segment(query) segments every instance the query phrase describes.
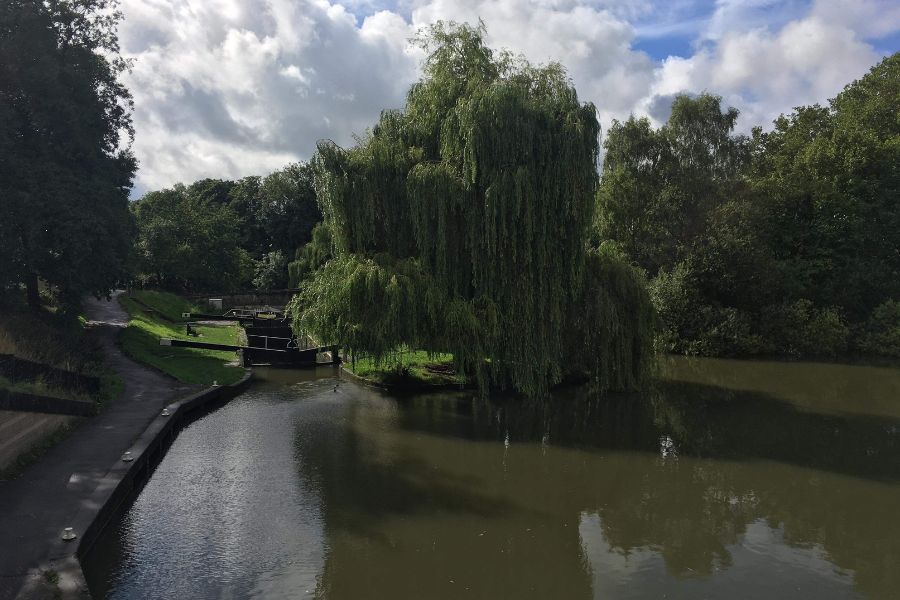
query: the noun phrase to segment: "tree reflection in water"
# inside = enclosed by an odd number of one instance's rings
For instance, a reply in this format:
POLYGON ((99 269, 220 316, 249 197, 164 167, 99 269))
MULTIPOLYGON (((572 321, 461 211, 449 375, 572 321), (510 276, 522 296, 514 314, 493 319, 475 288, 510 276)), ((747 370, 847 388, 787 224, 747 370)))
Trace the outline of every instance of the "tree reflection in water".
POLYGON ((808 397, 802 402, 734 384, 706 385, 694 374, 666 379, 642 396, 612 396, 593 400, 577 389, 559 390, 549 404, 512 399, 484 401, 460 394, 392 399, 376 393, 354 390, 339 417, 296 436, 296 451, 303 479, 321 491, 328 551, 317 594, 330 597, 411 597, 427 592, 428 597, 457 597, 467 590, 480 597, 590 597, 599 594, 597 569, 618 570, 625 588, 649 593, 653 587, 679 595, 690 589, 708 595, 737 595, 770 583, 786 597, 796 595, 798 586, 821 595, 888 597, 900 587, 900 513, 900 420, 890 414, 857 410, 826 379, 816 384, 831 390, 826 412, 815 412, 808 397), (598 549, 638 562, 640 557, 658 557, 664 567, 629 576, 619 562, 597 560, 598 549), (762 562, 751 553, 753 542, 771 562, 762 562))

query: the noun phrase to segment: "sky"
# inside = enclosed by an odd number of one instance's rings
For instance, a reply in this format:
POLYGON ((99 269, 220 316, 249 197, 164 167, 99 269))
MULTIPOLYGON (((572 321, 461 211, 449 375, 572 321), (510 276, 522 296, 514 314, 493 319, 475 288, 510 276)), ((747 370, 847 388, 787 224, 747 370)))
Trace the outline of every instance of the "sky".
POLYGON ((602 128, 633 114, 664 123, 676 94, 712 92, 740 111, 739 131, 748 132, 754 125, 770 126, 773 119, 799 105, 825 102, 888 55, 900 50, 900 2, 889 0, 665 0, 279 0, 121 0, 124 19, 119 28, 122 53, 135 61, 124 81, 134 96, 135 153, 140 163, 132 195, 208 177, 229 179, 265 174, 312 155, 318 140, 329 139, 345 147, 374 123, 383 108, 402 108, 406 91, 419 76, 423 53, 411 40, 422 27, 441 19, 486 24, 488 44, 520 53, 534 63, 560 62, 567 70, 582 100, 595 103, 602 128))

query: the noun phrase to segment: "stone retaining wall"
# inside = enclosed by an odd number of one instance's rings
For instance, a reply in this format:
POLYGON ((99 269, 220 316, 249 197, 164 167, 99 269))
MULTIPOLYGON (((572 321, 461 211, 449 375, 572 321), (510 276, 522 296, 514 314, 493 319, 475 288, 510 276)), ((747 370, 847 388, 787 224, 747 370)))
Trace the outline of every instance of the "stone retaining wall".
POLYGON ((248 372, 239 382, 226 386, 215 386, 168 405, 169 416, 158 416, 132 445, 129 450, 133 459, 130 463, 119 460, 109 471, 94 493, 97 508, 89 507, 80 511, 73 526, 80 535, 75 555, 80 559, 88 552, 105 527, 124 505, 147 481, 180 430, 194 419, 196 413, 218 402, 227 401, 245 389, 249 383, 252 373, 248 372))
POLYGON ((99 377, 82 374, 23 359, 9 354, 0 354, 0 376, 4 377, 12 382, 41 380, 49 386, 70 390, 75 389, 94 396, 99 393, 101 386, 101 381, 99 377))
POLYGON ((96 414, 98 405, 94 402, 60 398, 26 393, 0 389, 0 410, 19 411, 76 416, 90 416, 96 414))
MULTIPOLYGON (((47 563, 39 571, 54 570, 58 576, 58 584, 52 595, 57 598, 87 600, 90 596, 79 560, 87 554, 104 529, 140 490, 149 478, 182 427, 190 423, 198 414, 220 402, 225 402, 245 389, 253 374, 249 370, 240 381, 232 385, 211 387, 168 405, 169 416, 157 416, 127 450, 134 459, 128 463, 119 459, 109 468, 92 493, 89 501, 83 502, 70 525, 79 537, 70 543, 57 538, 51 547, 47 563)), ((47 589, 39 578, 31 578, 16 597, 21 600, 46 597, 47 589)))

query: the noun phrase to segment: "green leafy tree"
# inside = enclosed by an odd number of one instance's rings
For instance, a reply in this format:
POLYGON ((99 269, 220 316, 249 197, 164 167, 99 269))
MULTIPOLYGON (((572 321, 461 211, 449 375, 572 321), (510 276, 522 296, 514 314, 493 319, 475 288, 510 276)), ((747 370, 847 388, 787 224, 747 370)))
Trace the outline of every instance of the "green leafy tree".
POLYGON ((287 285, 287 279, 288 275, 287 268, 288 260, 281 251, 277 250, 263 255, 262 259, 256 262, 253 284, 256 289, 266 291, 283 288, 287 285))
POLYGON ((309 163, 294 163, 262 179, 260 190, 261 199, 258 206, 255 219, 259 226, 265 233, 269 249, 289 255, 310 241, 313 229, 322 219, 317 203, 314 181, 314 169, 309 163))
POLYGON ((138 232, 135 248, 138 269, 143 278, 165 288, 176 290, 210 290, 235 289, 246 285, 253 276, 253 261, 247 252, 240 247, 240 220, 228 206, 207 202, 203 197, 197 198, 190 194, 190 189, 179 185, 171 189, 148 193, 132 205, 138 232))
POLYGON ((288 283, 287 257, 310 241, 312 229, 322 218, 316 203, 312 168, 306 163, 295 163, 264 177, 247 177, 237 181, 204 178, 187 186, 177 185, 171 189, 148 193, 132 207, 137 219, 137 268, 144 278, 171 289, 229 289, 249 285, 262 289, 282 288, 288 283))
POLYGON ((216 208, 226 206, 230 204, 231 194, 236 186, 235 182, 228 180, 213 179, 207 178, 195 182, 186 187, 186 193, 195 202, 199 204, 216 208))
POLYGON ((789 115, 779 117, 769 133, 756 128, 750 141, 730 134, 736 112, 719 110, 716 97, 678 98, 671 119, 657 131, 644 119, 614 124, 606 143, 607 153, 600 190, 596 238, 614 240, 652 274, 651 292, 664 326, 659 341, 664 350, 713 355, 776 354, 836 356, 851 347, 871 353, 876 347, 891 352, 890 334, 879 336, 878 327, 891 331, 887 301, 900 297, 900 207, 897 203, 900 128, 895 109, 900 99, 900 54, 885 59, 861 79, 848 85, 828 106, 799 107, 789 115))
POLYGON ((333 243, 330 230, 324 222, 320 222, 312 229, 312 240, 296 251, 295 260, 288 263, 289 287, 295 288, 333 257, 333 243))
POLYGON ((279 251, 286 256, 291 256, 298 249, 310 241, 313 227, 322 219, 316 200, 312 165, 300 162, 289 165, 264 177, 254 176, 244 178, 236 182, 217 180, 200 180, 187 188, 188 194, 200 201, 221 206, 227 205, 240 219, 241 236, 240 245, 255 259, 260 259, 269 252, 279 251))
POLYGON ((778 282, 767 276, 771 261, 765 247, 760 245, 754 225, 760 220, 749 197, 745 175, 750 157, 747 138, 733 133, 738 114, 734 107, 723 111, 720 98, 707 93, 696 97, 680 96, 674 100, 670 117, 662 127, 654 129, 648 119, 631 118, 622 123, 614 122, 605 142, 606 155, 598 195, 595 238, 613 242, 652 276, 651 292, 662 326, 657 342, 661 350, 705 354, 725 354, 764 351, 762 339, 753 333, 754 319, 750 311, 777 294, 778 282))
POLYGON ((671 263, 676 254, 676 243, 669 229, 676 216, 678 206, 668 201, 664 193, 666 165, 669 161, 669 150, 663 135, 653 129, 648 119, 631 117, 625 122, 614 121, 604 140, 605 157, 599 190, 596 220, 596 235, 599 240, 614 241, 637 263, 654 274, 660 267, 671 263))
POLYGON ((742 172, 747 165, 748 147, 746 138, 732 133, 739 113, 734 107, 722 112, 720 97, 704 93, 699 97, 678 96, 673 103, 671 115, 664 126, 654 130, 648 119, 631 117, 625 122, 614 121, 604 143, 605 155, 598 195, 596 222, 598 239, 614 241, 643 268, 653 276, 662 268, 669 269, 690 254, 692 244, 708 230, 710 212, 742 187, 742 172))
POLYGON ((257 219, 262 195, 260 190, 262 177, 256 176, 250 176, 241 179, 234 184, 229 193, 228 205, 240 220, 240 245, 255 258, 260 258, 268 249, 269 245, 267 233, 257 219))
POLYGON ((482 383, 509 385, 528 394, 541 395, 572 368, 571 354, 586 340, 603 340, 579 362, 603 388, 630 387, 639 382, 649 349, 649 300, 639 274, 613 257, 589 255, 586 250, 595 201, 599 129, 593 104, 582 104, 559 64, 537 67, 508 54, 495 55, 483 42, 484 27, 437 24, 420 40, 428 53, 423 79, 411 87, 404 111, 385 111, 375 128, 354 148, 345 151, 332 144, 320 144, 317 158, 319 200, 337 255, 304 284, 292 307, 296 326, 326 341, 384 358, 402 345, 453 354, 460 369, 477 375, 482 383), (585 311, 586 301, 598 303, 585 311))
POLYGON ((128 63, 120 57, 115 28, 121 16, 114 2, 106 0, 8 0, 0 4, 0 244, 0 288, 11 289, 24 285, 30 305, 38 305, 38 279, 45 281, 67 303, 77 302, 83 293, 106 294, 124 275, 132 231, 128 208, 128 194, 136 164, 129 147, 133 132, 130 114, 131 96, 118 79, 128 63))
POLYGON ((886 299, 900 297, 900 210, 897 200, 900 195, 900 125, 896 108, 900 101, 900 53, 879 62, 865 77, 848 85, 828 106, 799 107, 793 114, 778 118, 772 132, 755 131, 752 182, 767 219, 762 229, 765 233, 764 242, 777 258, 777 266, 786 281, 788 300, 808 298, 820 306, 836 305, 852 320, 861 320, 886 299))
POLYGON ((867 354, 900 357, 900 301, 892 300, 887 300, 874 309, 869 319, 859 327, 857 344, 860 351, 867 354))

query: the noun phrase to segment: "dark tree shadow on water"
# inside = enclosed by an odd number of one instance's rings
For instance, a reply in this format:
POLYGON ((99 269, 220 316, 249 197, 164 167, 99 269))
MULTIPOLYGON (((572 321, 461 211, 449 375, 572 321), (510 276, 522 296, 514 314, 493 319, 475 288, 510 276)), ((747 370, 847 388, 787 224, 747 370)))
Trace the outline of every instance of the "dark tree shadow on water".
POLYGON ((887 483, 900 483, 900 419, 853 414, 824 414, 807 411, 768 395, 756 392, 737 392, 721 388, 690 383, 668 383, 652 396, 651 402, 654 406, 654 419, 660 428, 673 437, 681 452, 689 456, 737 461, 772 461, 887 483))
POLYGON ((581 555, 576 518, 569 527, 539 527, 548 517, 517 501, 515 497, 486 489, 483 470, 474 469, 470 475, 459 469, 460 456, 434 454, 442 449, 404 435, 392 419, 363 407, 349 405, 343 418, 298 431, 295 448, 304 485, 316 492, 321 501, 327 549, 324 567, 318 578, 317 598, 457 598, 469 591, 473 597, 544 597, 590 598, 590 579, 581 555), (511 570, 541 564, 542 571, 513 576, 511 570))
MULTIPOLYGON (((296 437, 295 449, 306 484, 318 492, 331 526, 351 530, 375 540, 385 541, 373 524, 391 516, 430 513, 456 513, 488 518, 518 509, 509 501, 477 492, 480 483, 476 477, 449 474, 435 469, 425 459, 408 454, 383 456, 380 448, 345 423, 320 423, 296 437)), ((347 418, 352 420, 357 409, 350 406, 351 414, 347 418)))
POLYGON ((825 414, 807 411, 765 393, 740 391, 710 385, 665 381, 643 394, 611 394, 597 399, 582 389, 564 390, 546 402, 511 399, 480 400, 469 395, 432 395, 402 400, 401 426, 412 431, 467 439, 540 443, 591 450, 625 450, 661 453, 667 436, 673 445, 669 450, 682 456, 735 461, 767 460, 884 482, 900 482, 900 419, 854 414, 825 414))
MULTIPOLYGON (((298 458, 305 481, 320 492, 330 548, 320 582, 320 596, 345 597, 361 591, 346 579, 351 571, 358 573, 376 590, 397 590, 398 585, 434 586, 446 562, 473 571, 480 560, 500 571, 494 578, 513 586, 521 584, 518 595, 534 597, 532 587, 546 581, 568 580, 567 597, 591 597, 591 572, 578 523, 596 517, 597 526, 582 535, 602 535, 601 547, 626 556, 640 549, 661 555, 667 572, 678 579, 713 578, 718 571, 733 568, 733 550, 754 523, 764 523, 781 542, 800 551, 810 551, 851 574, 861 592, 879 598, 900 585, 894 564, 900 561, 900 450, 900 423, 892 418, 807 412, 771 396, 699 384, 664 382, 647 394, 594 398, 575 389, 544 403, 509 399, 482 401, 469 394, 445 394, 378 401, 392 408, 389 418, 361 416, 350 406, 345 422, 332 422, 297 437, 298 458), (454 551, 436 552, 443 564, 401 548, 420 539, 401 526, 405 519, 423 523, 423 538, 431 534, 432 518, 455 515, 462 528, 474 522, 506 540, 483 550, 468 532, 440 531, 442 543, 454 540, 454 551), (498 472, 482 464, 446 469, 446 456, 428 452, 449 452, 454 440, 478 442, 486 451, 470 454, 497 461, 507 440, 520 463, 507 482, 485 487, 485 478, 498 472), (421 438, 431 444, 394 453, 384 450, 421 438), (540 462, 541 448, 575 450, 549 453, 546 462, 540 462), (514 563, 524 571, 519 577, 503 573, 514 563), (528 533, 523 523, 540 522, 545 528, 528 533), (356 547, 348 538, 365 540, 373 546, 356 547), (553 571, 555 576, 537 577, 538 568, 553 571), (502 550, 519 552, 515 563, 502 550), (401 574, 406 563, 415 573, 401 574)), ((428 587, 431 597, 456 597, 428 587)), ((508 596, 509 589, 491 588, 495 594, 508 596)), ((408 590, 397 592, 399 597, 413 596, 408 590)), ((558 587, 542 591, 559 594, 558 587)))

